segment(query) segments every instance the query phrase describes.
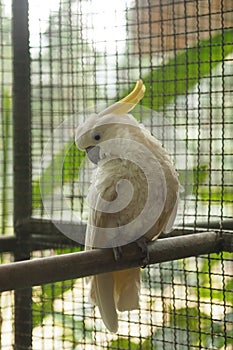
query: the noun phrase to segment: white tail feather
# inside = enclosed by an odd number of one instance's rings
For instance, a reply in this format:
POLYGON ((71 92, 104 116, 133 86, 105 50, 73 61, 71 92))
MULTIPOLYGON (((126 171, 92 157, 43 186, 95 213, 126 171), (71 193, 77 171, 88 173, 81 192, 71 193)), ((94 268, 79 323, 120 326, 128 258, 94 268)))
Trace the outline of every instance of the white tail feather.
POLYGON ((140 283, 140 268, 133 268, 135 269, 130 269, 117 272, 114 273, 115 287, 115 298, 118 311, 128 311, 140 308, 139 307, 139 303, 140 283))
POLYGON ((115 304, 114 297, 114 281, 112 273, 108 273, 104 274, 101 274, 93 277, 92 282, 92 286, 94 291, 95 297, 95 301, 99 309, 103 322, 110 332, 116 333, 118 329, 118 317, 115 304))

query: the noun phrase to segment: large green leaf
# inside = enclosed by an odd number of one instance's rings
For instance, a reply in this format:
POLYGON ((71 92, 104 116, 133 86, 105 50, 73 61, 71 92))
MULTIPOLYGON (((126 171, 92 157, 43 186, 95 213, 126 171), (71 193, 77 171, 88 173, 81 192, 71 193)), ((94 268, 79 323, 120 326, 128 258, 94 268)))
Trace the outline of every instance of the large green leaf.
POLYGON ((184 95, 205 76, 208 76, 215 67, 223 62, 226 56, 233 52, 232 38, 233 36, 233 30, 225 30, 219 34, 215 34, 208 39, 200 41, 196 46, 190 48, 186 48, 182 50, 164 64, 155 69, 147 76, 143 77, 147 89, 142 104, 147 107, 158 111, 159 110, 163 109, 179 95, 184 95))

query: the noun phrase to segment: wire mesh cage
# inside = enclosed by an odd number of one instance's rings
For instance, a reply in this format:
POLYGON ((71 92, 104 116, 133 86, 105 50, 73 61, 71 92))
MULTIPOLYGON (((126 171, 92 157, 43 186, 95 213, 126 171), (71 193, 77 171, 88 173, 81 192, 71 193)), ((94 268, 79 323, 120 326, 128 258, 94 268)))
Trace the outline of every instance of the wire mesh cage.
POLYGON ((142 78, 146 87, 145 97, 133 114, 167 148, 176 167, 183 190, 181 196, 175 230, 170 236, 184 236, 191 234, 210 232, 229 239, 219 249, 219 253, 202 250, 200 255, 193 253, 192 257, 153 264, 142 270, 142 281, 139 310, 120 313, 118 335, 109 333, 104 326, 97 308, 89 303, 85 280, 77 278, 39 285, 2 293, 0 297, 0 349, 167 349, 231 349, 233 341, 232 296, 232 201, 232 123, 233 3, 226 0, 123 0, 116 2, 89 0, 54 0, 43 2, 35 0, 0 0, 0 109, 1 113, 0 176, 0 251, 2 264, 23 260, 40 259, 82 250, 88 214, 86 198, 93 171, 83 152, 77 149, 74 142, 75 130, 80 122, 126 95, 138 79, 142 78))

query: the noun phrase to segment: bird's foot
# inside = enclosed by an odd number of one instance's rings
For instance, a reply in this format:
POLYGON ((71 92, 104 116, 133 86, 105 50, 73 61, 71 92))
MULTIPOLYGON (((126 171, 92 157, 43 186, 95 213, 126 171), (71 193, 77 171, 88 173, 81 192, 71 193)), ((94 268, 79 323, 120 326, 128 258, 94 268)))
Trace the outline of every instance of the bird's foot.
POLYGON ((148 241, 144 238, 146 237, 142 237, 135 242, 139 248, 141 252, 142 268, 145 268, 149 263, 149 256, 148 245, 148 241))
POLYGON ((122 256, 123 253, 122 248, 123 247, 119 246, 117 247, 113 247, 113 252, 115 261, 119 261, 122 256))

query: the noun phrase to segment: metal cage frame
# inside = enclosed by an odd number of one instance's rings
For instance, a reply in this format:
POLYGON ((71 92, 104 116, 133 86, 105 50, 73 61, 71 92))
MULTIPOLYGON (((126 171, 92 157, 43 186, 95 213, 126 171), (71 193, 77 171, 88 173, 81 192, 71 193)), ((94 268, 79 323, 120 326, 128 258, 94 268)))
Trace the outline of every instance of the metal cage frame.
MULTIPOLYGON (((31 252, 38 249, 42 250, 63 245, 70 246, 74 244, 64 237, 51 221, 42 221, 32 218, 31 157, 31 145, 30 66, 28 11, 28 0, 13 0, 13 71, 13 120, 14 144, 14 237, 0 237, 0 253, 9 252, 14 253, 15 263, 0 266, 0 278, 1 282, 0 291, 15 289, 15 350, 23 348, 30 348, 32 343, 32 313, 30 308, 32 296, 32 286, 62 280, 81 277, 97 273, 117 270, 141 265, 141 261, 137 251, 133 245, 126 248, 123 259, 115 263, 111 251, 105 252, 98 250, 63 255, 55 257, 30 260, 31 252), (22 275, 26 268, 28 272, 27 275, 22 275), (99 262, 94 264, 87 264, 91 261, 99 262), (26 318, 28 322, 21 322, 26 318), (43 271, 47 271, 46 276, 43 271), (75 268, 78 264, 79 269, 75 268)), ((233 252, 233 237, 231 233, 233 221, 226 221, 220 227, 218 222, 210 222, 208 227, 201 223, 197 223, 195 232, 189 227, 178 229, 167 238, 163 236, 156 242, 149 245, 150 264, 203 254, 224 251, 233 252)), ((70 229, 77 230, 77 226, 73 227, 70 223, 70 229)), ((80 226, 83 233, 86 227, 80 226)))

